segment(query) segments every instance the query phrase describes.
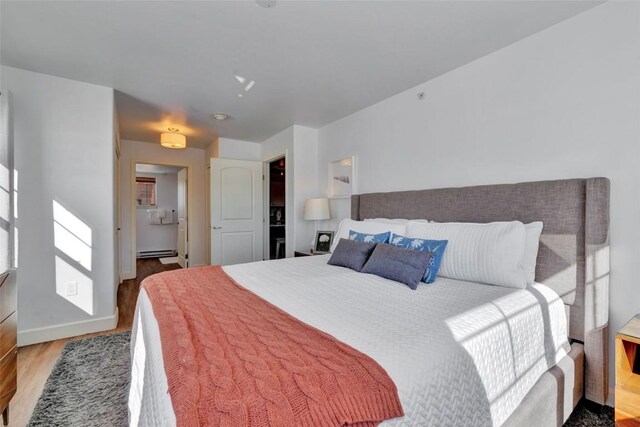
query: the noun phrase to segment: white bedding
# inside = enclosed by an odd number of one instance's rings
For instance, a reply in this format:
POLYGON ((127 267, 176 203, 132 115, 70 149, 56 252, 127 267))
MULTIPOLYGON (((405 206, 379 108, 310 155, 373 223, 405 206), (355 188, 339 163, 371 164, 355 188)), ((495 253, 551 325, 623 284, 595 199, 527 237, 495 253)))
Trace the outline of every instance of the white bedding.
MULTIPOLYGON (((568 353, 566 318, 562 301, 554 291, 541 284, 515 289, 440 278, 432 285, 421 284, 415 292, 402 284, 385 279, 326 264, 328 255, 228 266, 224 270, 240 284, 304 322, 326 332, 373 358, 385 369, 397 386, 405 417, 385 421, 382 426, 411 425, 500 425, 508 418, 540 376, 568 353)), ((130 425, 153 426, 176 425, 164 370, 158 327, 147 294, 140 291, 132 336, 132 380, 129 401, 130 425)))

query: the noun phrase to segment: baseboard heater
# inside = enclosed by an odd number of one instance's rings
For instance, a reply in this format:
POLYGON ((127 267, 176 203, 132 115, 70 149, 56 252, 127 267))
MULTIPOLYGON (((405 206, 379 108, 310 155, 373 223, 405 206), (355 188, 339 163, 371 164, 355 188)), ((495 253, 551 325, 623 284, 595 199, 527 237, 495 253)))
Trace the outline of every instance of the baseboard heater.
POLYGON ((174 250, 153 250, 151 251, 138 251, 137 254, 137 258, 152 258, 167 257, 176 256, 178 251, 174 250))

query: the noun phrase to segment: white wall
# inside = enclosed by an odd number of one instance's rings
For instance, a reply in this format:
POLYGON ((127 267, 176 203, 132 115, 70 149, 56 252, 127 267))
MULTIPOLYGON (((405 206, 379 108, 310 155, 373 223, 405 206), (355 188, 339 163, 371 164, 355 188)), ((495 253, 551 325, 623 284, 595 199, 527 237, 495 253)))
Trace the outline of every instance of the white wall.
POLYGON ((611 380, 613 385, 613 333, 640 310, 640 270, 636 267, 640 256, 640 119, 640 4, 633 2, 609 2, 478 60, 331 124, 319 130, 319 183, 326 190, 326 166, 328 161, 351 155, 357 155, 359 192, 386 191, 580 177, 605 176, 611 179, 611 295, 610 301, 611 349, 611 380), (417 100, 416 93, 425 91, 425 101, 417 100))
POLYGON ((126 279, 134 276, 136 248, 132 241, 132 219, 135 220, 135 209, 132 210, 133 202, 132 187, 135 176, 135 163, 170 165, 188 167, 188 193, 189 205, 188 209, 189 223, 189 252, 190 266, 204 265, 208 264, 206 257, 206 241, 208 237, 205 218, 205 178, 205 149, 189 148, 178 150, 165 148, 156 143, 122 140, 121 170, 121 203, 122 209, 121 238, 122 252, 121 265, 122 277, 126 279))
POLYGON ((114 174, 113 170, 114 152, 113 89, 2 66, 1 89, 12 91, 14 101, 15 165, 18 175, 18 241, 19 252, 18 299, 18 344, 23 345, 112 328, 117 324, 115 293, 114 254, 114 174), (78 282, 77 296, 67 296, 65 284, 71 281, 78 282))
POLYGON ((210 143, 204 151, 205 158, 205 162, 208 166, 210 163, 210 159, 213 158, 219 158, 220 148, 219 140, 217 137, 215 140, 210 143))
POLYGON ((317 144, 318 133, 316 129, 295 125, 294 130, 293 176, 294 186, 293 214, 295 219, 294 226, 295 234, 294 238, 295 242, 295 249, 305 251, 310 249, 313 240, 315 236, 316 225, 315 221, 307 221, 303 219, 304 211, 304 203, 306 199, 319 197, 318 183, 317 144))
POLYGON ((136 251, 177 250, 177 246, 178 230, 176 213, 178 208, 178 182, 177 173, 144 173, 138 172, 135 176, 156 178, 156 207, 174 211, 173 224, 154 225, 150 224, 147 208, 136 208, 136 251))
POLYGON ((245 141, 226 138, 218 138, 218 154, 219 158, 241 160, 261 160, 261 144, 252 142, 245 141))

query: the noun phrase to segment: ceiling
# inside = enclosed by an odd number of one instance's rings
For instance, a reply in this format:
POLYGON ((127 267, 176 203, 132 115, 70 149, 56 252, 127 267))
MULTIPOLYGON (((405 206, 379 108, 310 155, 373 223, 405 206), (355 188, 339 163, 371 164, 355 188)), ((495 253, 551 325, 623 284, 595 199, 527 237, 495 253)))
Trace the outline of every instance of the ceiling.
POLYGON ((6 65, 115 88, 121 135, 124 139, 158 142, 160 132, 173 125, 188 136, 188 146, 204 148, 218 136, 260 142, 293 124, 317 128, 444 73, 591 8, 601 1, 533 1, 365 2, 278 2, 275 8, 265 9, 253 1, 240 2, 96 1, 0 2, 0 61, 6 65), (227 112, 229 119, 220 123, 210 116, 219 111, 227 112), (243 88, 250 79, 256 83, 247 93, 243 88), (234 75, 248 79, 241 86, 234 75))

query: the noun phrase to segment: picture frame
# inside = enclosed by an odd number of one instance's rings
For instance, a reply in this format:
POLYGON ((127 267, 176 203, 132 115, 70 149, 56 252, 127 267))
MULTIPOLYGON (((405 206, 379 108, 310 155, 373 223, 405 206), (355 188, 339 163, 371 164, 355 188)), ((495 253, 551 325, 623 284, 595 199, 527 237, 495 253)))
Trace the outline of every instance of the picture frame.
POLYGON ((355 155, 330 162, 328 166, 328 193, 330 198, 347 198, 356 192, 356 160, 355 155))
POLYGON ((317 254, 323 254, 330 253, 331 244, 332 244, 335 232, 333 231, 316 231, 316 235, 314 241, 314 246, 313 251, 317 254))

